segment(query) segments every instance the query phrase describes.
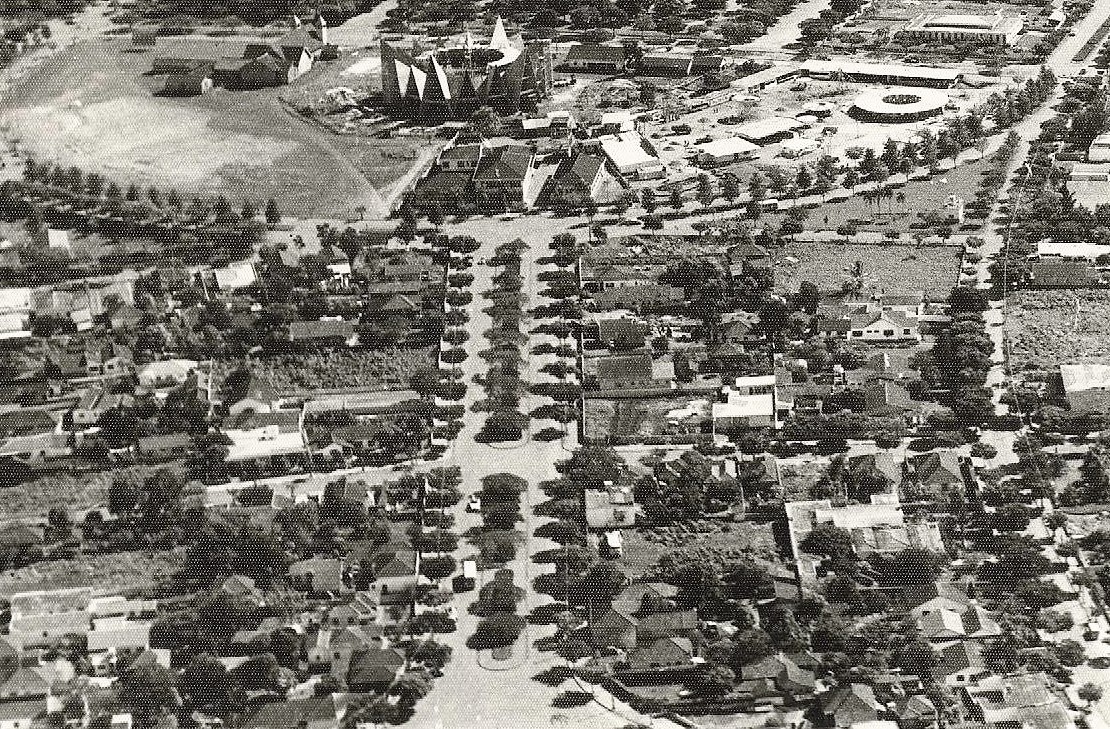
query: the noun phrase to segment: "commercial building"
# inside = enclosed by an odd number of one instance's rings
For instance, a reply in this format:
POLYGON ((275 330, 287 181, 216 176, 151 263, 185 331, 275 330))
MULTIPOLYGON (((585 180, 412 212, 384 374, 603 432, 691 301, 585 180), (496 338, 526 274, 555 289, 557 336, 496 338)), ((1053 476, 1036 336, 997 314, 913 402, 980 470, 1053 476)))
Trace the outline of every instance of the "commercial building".
POLYGON ((958 69, 858 62, 846 60, 808 60, 802 66, 802 73, 812 78, 824 80, 840 80, 863 83, 877 83, 910 86, 928 86, 942 88, 949 88, 956 84, 964 73, 958 69))
POLYGON ((424 51, 415 43, 409 48, 403 48, 383 39, 381 43, 381 81, 384 106, 391 114, 443 119, 465 117, 481 106, 489 106, 504 114, 513 114, 536 107, 536 102, 550 94, 552 74, 550 44, 547 40, 524 41, 518 36, 510 40, 499 17, 491 37, 484 45, 477 44, 468 32, 451 46, 424 51))
POLYGON ((715 140, 701 144, 698 148, 697 159, 698 163, 704 165, 720 165, 753 158, 759 150, 759 146, 739 137, 731 137, 723 139, 715 140))
POLYGON ((1110 133, 1105 133, 1097 136, 1092 142, 1088 150, 1088 162, 1110 162, 1110 133))
POLYGON ((981 44, 1013 45, 1024 26, 1022 18, 1007 16, 999 12, 991 16, 956 14, 935 14, 923 13, 910 20, 897 35, 901 38, 912 41, 965 42, 981 44))
POLYGON ((805 124, 795 119, 787 117, 769 117, 764 119, 746 123, 738 126, 735 131, 738 137, 761 146, 778 142, 793 137, 798 129, 805 128, 805 124))

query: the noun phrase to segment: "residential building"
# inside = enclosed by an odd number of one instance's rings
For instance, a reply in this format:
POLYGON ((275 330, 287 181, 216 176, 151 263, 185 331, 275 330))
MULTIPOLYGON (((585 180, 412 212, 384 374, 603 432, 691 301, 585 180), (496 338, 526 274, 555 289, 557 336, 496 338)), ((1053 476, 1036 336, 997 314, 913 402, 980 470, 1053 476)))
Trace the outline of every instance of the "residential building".
POLYGON ((533 161, 534 155, 530 147, 519 145, 503 145, 489 150, 482 156, 471 178, 476 198, 480 206, 485 202, 498 201, 510 206, 531 206, 537 192, 531 189, 534 175, 533 161))
POLYGON ((1110 365, 1093 363, 1060 364, 1060 372, 1066 397, 1071 410, 1078 412, 1105 412, 1110 409, 1110 365))
POLYGON ((713 431, 725 433, 750 428, 776 428, 781 424, 779 407, 776 400, 776 375, 771 375, 737 377, 730 385, 726 385, 722 388, 718 401, 712 404, 713 431))
POLYGON ((597 360, 597 376, 598 389, 603 392, 619 391, 628 392, 636 391, 647 392, 659 391, 664 392, 670 391, 673 386, 674 377, 673 364, 668 368, 666 362, 654 362, 650 353, 643 353, 602 357, 597 360))
POLYGON ((873 553, 892 552, 912 548, 943 552, 944 546, 939 526, 934 520, 907 520, 895 493, 871 496, 871 503, 834 506, 830 500, 788 502, 785 506, 792 547, 796 556, 802 554, 801 543, 818 524, 830 524, 850 532, 857 553, 865 556, 873 553))
POLYGON ((634 526, 636 518, 636 503, 629 488, 610 487, 604 490, 586 490, 583 495, 586 523, 590 528, 604 530, 615 529, 634 526))
POLYGON ((969 641, 959 641, 950 644, 940 649, 937 664, 934 669, 934 675, 948 686, 955 687, 970 685, 987 676, 991 673, 987 668, 983 655, 983 650, 977 643, 969 641))
POLYGON ((818 711, 828 724, 835 727, 847 729, 864 722, 875 721, 886 709, 876 697, 873 688, 865 684, 853 683, 846 686, 840 686, 820 695, 818 702, 818 711))
POLYGON ((1001 627, 991 614, 977 605, 972 605, 961 611, 944 608, 922 611, 917 619, 917 626, 922 638, 931 642, 941 642, 957 640, 983 640, 999 637, 1002 633, 1001 627))
POLYGON ((1110 162, 1110 133, 1104 133, 1095 137, 1088 150, 1088 161, 1093 163, 1110 162))
POLYGON ((346 676, 346 684, 351 690, 361 692, 384 691, 405 672, 406 660, 404 654, 396 648, 368 648, 355 652, 351 657, 349 669, 346 676))
POLYGON ((648 179, 662 175, 665 171, 655 149, 650 142, 637 131, 626 131, 621 133, 597 137, 582 143, 582 147, 588 149, 599 149, 616 171, 622 175, 648 179))
POLYGON ((338 559, 318 556, 296 562, 290 566, 288 574, 293 585, 302 590, 314 593, 329 593, 338 594, 355 592, 347 575, 344 563, 338 559))
POLYGON ((196 360, 182 359, 168 359, 150 363, 139 368, 137 374, 139 385, 145 389, 152 390, 172 388, 182 385, 198 370, 199 364, 196 360))
POLYGON ((921 341, 921 334, 916 321, 897 311, 880 311, 876 312, 865 312, 851 316, 851 324, 848 334, 850 340, 872 343, 881 342, 921 341))

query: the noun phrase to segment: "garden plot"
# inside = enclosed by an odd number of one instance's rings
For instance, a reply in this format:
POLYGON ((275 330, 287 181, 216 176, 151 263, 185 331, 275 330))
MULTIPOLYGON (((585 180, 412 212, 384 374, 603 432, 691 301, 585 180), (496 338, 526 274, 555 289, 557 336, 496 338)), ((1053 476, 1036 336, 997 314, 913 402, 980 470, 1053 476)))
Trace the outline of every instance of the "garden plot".
POLYGON ((697 412, 692 412, 690 405, 697 397, 679 398, 625 399, 588 398, 585 402, 585 430, 588 438, 663 436, 701 432, 701 427, 708 417, 708 402, 697 412))

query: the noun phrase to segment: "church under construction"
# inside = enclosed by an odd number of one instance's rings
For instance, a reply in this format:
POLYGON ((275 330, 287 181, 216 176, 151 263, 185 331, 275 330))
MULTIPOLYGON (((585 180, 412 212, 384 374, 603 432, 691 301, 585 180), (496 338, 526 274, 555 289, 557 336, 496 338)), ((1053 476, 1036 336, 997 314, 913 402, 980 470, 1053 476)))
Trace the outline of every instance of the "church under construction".
POLYGON ((491 37, 486 44, 476 43, 469 33, 455 40, 453 45, 432 49, 423 49, 415 42, 407 49, 383 40, 381 44, 381 76, 383 100, 388 112, 396 116, 417 117, 435 120, 465 118, 481 107, 487 106, 502 114, 508 115, 535 108, 537 101, 548 96, 551 87, 552 69, 550 42, 545 40, 523 41, 519 35, 510 40, 499 17, 491 37))

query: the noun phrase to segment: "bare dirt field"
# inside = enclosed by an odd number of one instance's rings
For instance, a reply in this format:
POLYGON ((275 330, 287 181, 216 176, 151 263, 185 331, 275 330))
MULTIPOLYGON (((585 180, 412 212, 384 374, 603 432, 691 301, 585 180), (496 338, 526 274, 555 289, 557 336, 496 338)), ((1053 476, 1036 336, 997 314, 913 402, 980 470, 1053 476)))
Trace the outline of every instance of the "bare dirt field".
POLYGON ((861 263, 865 286, 887 293, 927 292, 932 299, 944 299, 957 281, 960 262, 960 249, 956 247, 881 246, 814 242, 789 242, 777 255, 776 287, 784 291, 796 291, 802 281, 814 282, 821 291, 840 290, 842 283, 851 277, 851 272, 857 261, 861 263))
POLYGON ((163 578, 177 571, 183 560, 184 550, 161 552, 130 551, 110 554, 83 555, 71 560, 54 560, 3 573, 0 577, 0 595, 9 596, 14 593, 32 590, 45 590, 81 587, 91 587, 96 594, 106 594, 151 588, 163 578))
POLYGON ((279 101, 279 89, 233 93, 219 88, 204 96, 185 99, 155 97, 162 78, 149 76, 150 54, 129 52, 126 40, 86 41, 62 51, 13 85, 0 101, 0 123, 9 137, 35 156, 102 172, 119 181, 178 188, 188 194, 223 194, 234 200, 276 198, 284 212, 304 216, 348 215, 361 204, 372 218, 381 215, 382 197, 377 188, 389 189, 413 164, 408 141, 364 140, 332 134, 290 113, 279 101))
POLYGON ((1084 361, 1110 363, 1110 334, 1107 330, 1106 323, 1110 314, 1110 292, 1094 290, 1077 291, 1019 291, 1009 297, 1006 321, 1006 332, 1011 344, 1010 348, 1011 364, 1015 371, 1053 369, 1061 363, 1084 361))

